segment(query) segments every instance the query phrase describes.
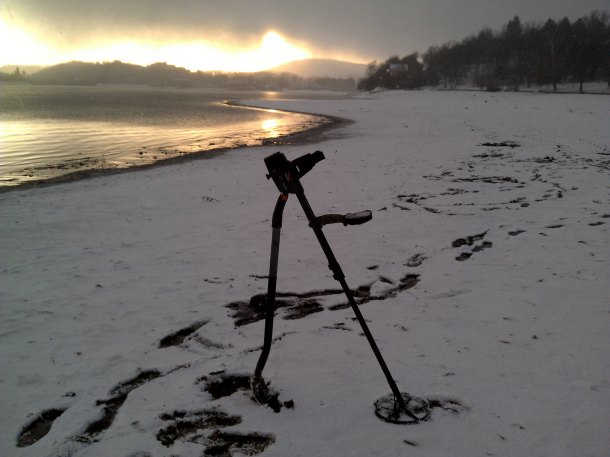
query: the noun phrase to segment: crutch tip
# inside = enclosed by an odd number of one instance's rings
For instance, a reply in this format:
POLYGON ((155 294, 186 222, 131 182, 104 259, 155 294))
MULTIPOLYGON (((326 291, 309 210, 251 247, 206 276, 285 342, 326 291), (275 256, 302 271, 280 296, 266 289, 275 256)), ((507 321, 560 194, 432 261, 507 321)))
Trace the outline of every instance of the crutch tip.
POLYGON ((401 408, 393 393, 386 394, 378 399, 374 402, 375 410, 375 414, 381 419, 387 422, 399 424, 409 424, 413 425, 426 421, 430 418, 430 405, 426 399, 412 396, 405 392, 401 392, 402 398, 405 408, 401 408))

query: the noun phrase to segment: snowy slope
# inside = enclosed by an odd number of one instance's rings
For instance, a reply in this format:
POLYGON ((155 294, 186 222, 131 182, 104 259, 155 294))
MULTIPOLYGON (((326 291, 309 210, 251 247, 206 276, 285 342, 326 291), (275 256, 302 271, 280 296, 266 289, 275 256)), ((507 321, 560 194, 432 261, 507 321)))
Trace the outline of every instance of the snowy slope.
POLYGON ((368 65, 330 59, 325 59, 313 58, 289 62, 273 68, 269 71, 280 73, 284 72, 293 73, 306 78, 319 77, 346 78, 351 78, 358 79, 364 77, 368 65))
POLYGON ((0 400, 4 412, 0 419, 0 456, 199 456, 230 445, 234 454, 262 451, 267 456, 475 456, 607 456, 610 442, 606 429, 610 421, 610 285, 608 253, 609 97, 593 96, 418 91, 367 94, 341 101, 264 101, 265 106, 347 117, 356 122, 327 134, 322 143, 281 147, 290 159, 320 148, 327 157, 302 180, 309 200, 317 213, 373 210, 373 221, 359 227, 328 226, 325 231, 353 289, 369 290, 361 308, 401 389, 426 398, 453 398, 464 406, 458 415, 435 407, 429 422, 413 426, 388 425, 373 415, 373 401, 390 390, 343 297, 324 290, 338 287, 295 199, 288 200, 281 243, 278 290, 292 294, 277 314, 273 347, 264 375, 284 400, 295 403, 277 413, 252 401, 246 389, 229 390, 254 369, 262 342, 263 321, 237 327, 226 304, 245 301, 266 290, 272 211, 278 192, 266 178, 263 158, 277 149, 273 147, 238 149, 210 159, 0 195, 0 255, 2 266, 0 297, 0 400), (215 382, 225 388, 226 397, 212 398, 215 382), (315 291, 309 299, 295 295, 315 291))

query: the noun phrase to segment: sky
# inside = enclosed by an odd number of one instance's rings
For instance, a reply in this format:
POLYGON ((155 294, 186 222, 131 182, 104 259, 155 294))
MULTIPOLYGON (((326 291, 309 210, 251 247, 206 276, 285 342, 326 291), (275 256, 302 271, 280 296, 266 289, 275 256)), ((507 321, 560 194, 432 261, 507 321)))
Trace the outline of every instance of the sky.
POLYGON ((595 10, 610 11, 610 0, 292 0, 0 0, 0 65, 54 64, 71 60, 106 61, 118 60, 145 65, 156 62, 165 62, 195 70, 258 71, 290 61, 306 58, 331 58, 361 63, 384 60, 392 55, 403 56, 415 51, 425 52, 430 46, 461 39, 486 27, 496 30, 517 14, 523 22, 542 22, 549 18, 560 19, 566 16, 573 21, 595 10))

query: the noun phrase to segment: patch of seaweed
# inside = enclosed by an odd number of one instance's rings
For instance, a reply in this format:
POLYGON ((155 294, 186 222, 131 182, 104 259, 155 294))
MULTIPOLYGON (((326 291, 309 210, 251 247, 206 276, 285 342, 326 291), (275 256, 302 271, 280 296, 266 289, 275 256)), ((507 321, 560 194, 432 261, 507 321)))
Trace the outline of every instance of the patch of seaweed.
POLYGON ((161 339, 158 346, 160 348, 166 348, 174 346, 178 346, 184 342, 184 340, 208 322, 209 321, 199 321, 179 330, 168 335, 161 339))
POLYGON ((17 447, 27 447, 37 442, 45 436, 47 435, 51 428, 54 421, 64 413, 67 409, 53 408, 41 412, 28 424, 22 429, 17 438, 17 447))

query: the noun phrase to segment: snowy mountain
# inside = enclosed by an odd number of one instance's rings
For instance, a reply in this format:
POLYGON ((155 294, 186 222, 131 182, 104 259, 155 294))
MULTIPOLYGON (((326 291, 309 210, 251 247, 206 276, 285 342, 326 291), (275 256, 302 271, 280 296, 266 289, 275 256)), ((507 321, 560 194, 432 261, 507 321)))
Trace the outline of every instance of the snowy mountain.
POLYGON ((293 61, 273 68, 269 71, 276 72, 284 72, 293 73, 303 77, 321 77, 344 78, 351 78, 358 79, 364 77, 366 68, 366 64, 361 64, 336 60, 330 59, 305 59, 303 60, 293 61))

